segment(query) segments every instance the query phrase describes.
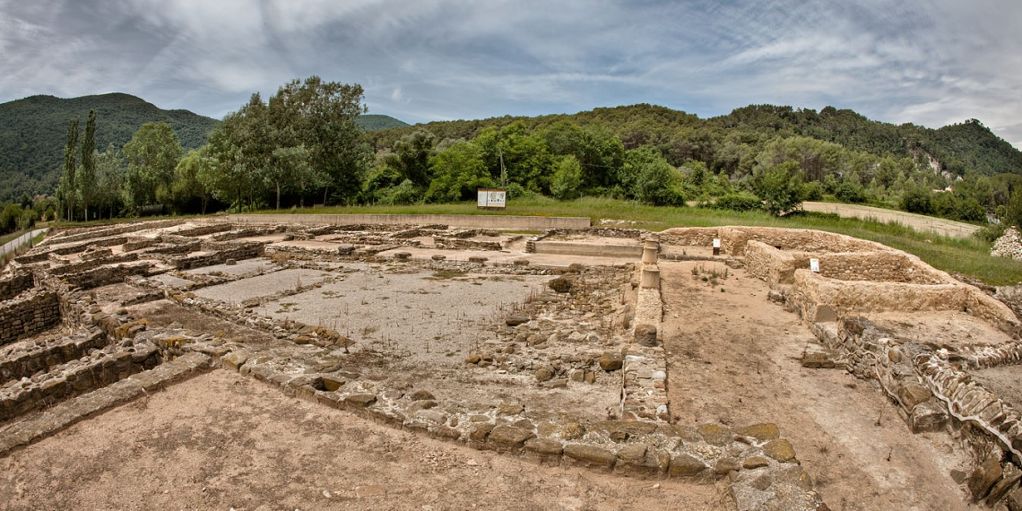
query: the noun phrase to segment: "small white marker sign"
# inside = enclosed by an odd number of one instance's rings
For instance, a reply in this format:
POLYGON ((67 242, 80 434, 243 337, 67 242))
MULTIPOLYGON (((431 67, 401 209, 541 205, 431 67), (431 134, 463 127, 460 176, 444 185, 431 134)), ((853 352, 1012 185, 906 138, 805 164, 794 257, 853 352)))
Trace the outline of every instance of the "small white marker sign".
POLYGON ((721 244, 721 240, 718 238, 716 238, 712 240, 712 247, 715 248, 720 248, 721 244))
POLYGON ((811 272, 815 273, 819 273, 820 271, 820 263, 818 259, 813 258, 809 260, 810 266, 810 268, 811 272))

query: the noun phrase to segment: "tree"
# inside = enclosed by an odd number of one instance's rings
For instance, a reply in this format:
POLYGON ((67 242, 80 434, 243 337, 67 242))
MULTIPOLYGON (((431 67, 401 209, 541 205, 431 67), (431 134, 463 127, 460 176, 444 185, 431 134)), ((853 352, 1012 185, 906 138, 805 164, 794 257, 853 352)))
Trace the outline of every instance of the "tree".
POLYGON ((77 167, 76 153, 77 149, 78 129, 79 123, 78 119, 74 119, 69 122, 67 131, 64 158, 64 168, 58 188, 58 197, 66 214, 66 219, 69 221, 73 220, 74 201, 75 189, 75 175, 77 167))
POLYGON ((1002 216, 1002 222, 1009 226, 1022 227, 1022 188, 1016 188, 1014 192, 1012 193, 1008 202, 1004 208, 1004 213, 1002 216))
POLYGON ((433 176, 425 195, 426 200, 432 202, 448 202, 470 199, 478 187, 491 187, 496 184, 490 175, 485 164, 482 149, 474 142, 458 141, 440 150, 430 158, 430 164, 433 176))
POLYGON ((643 203, 657 206, 684 205, 684 196, 681 190, 681 177, 679 172, 667 162, 660 152, 650 147, 646 146, 635 150, 630 151, 626 158, 625 168, 629 172, 634 173, 634 197, 643 203))
POLYGON ((568 155, 561 158, 556 164, 550 186, 551 195, 560 200, 571 200, 579 197, 582 184, 582 168, 577 158, 573 155, 568 155))
POLYGON ((102 215, 102 210, 106 210, 111 218, 120 211, 123 204, 123 195, 124 179, 126 171, 126 165, 119 150, 111 144, 104 152, 97 154, 95 159, 96 171, 97 192, 94 200, 98 215, 102 215))
POLYGON ((328 176, 328 184, 323 187, 324 203, 330 195, 338 200, 346 201, 352 198, 360 191, 362 179, 371 162, 372 152, 362 129, 355 123, 355 119, 366 111, 362 103, 364 93, 360 85, 324 81, 317 76, 311 76, 302 81, 294 80, 279 88, 276 94, 270 98, 268 108, 269 123, 276 129, 292 139, 270 148, 305 145, 309 152, 309 162, 311 167, 328 176))
POLYGON ((206 147, 190 151, 180 160, 175 169, 175 176, 172 186, 172 191, 176 201, 180 204, 188 204, 196 199, 200 202, 202 214, 206 214, 210 194, 205 185, 203 177, 213 171, 213 161, 207 154, 206 147))
POLYGON ((124 147, 124 154, 128 162, 128 171, 126 177, 126 203, 137 212, 141 207, 161 203, 168 206, 172 199, 171 187, 174 177, 174 172, 183 151, 176 135, 168 124, 160 122, 143 124, 124 147))
POLYGON ((95 153, 96 113, 91 109, 88 115, 84 137, 81 144, 81 167, 76 180, 77 197, 81 202, 85 220, 89 220, 89 207, 95 199, 96 191, 96 174, 95 153))
POLYGON ((323 173, 316 171, 310 162, 310 152, 303 144, 295 147, 283 147, 272 150, 272 166, 271 179, 275 179, 274 183, 276 194, 276 209, 280 208, 281 183, 298 192, 300 206, 304 207, 304 196, 310 187, 322 186, 326 184, 326 177, 323 173))
POLYGON ((789 161, 768 168, 754 177, 753 186, 757 195, 763 199, 765 209, 775 216, 779 216, 796 208, 801 202, 801 193, 802 183, 797 174, 799 168, 797 163, 789 161))
POLYGON ((432 156, 435 144, 435 137, 427 131, 418 130, 396 141, 390 153, 384 156, 384 162, 395 170, 402 178, 410 181, 416 186, 424 189, 429 186, 431 178, 430 157, 432 156))

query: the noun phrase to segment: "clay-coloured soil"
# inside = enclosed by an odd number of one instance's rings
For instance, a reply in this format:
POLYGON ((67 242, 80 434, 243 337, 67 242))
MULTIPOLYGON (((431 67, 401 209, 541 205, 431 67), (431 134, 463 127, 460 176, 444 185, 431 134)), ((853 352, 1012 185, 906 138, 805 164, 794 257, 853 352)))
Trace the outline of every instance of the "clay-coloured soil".
POLYGON ((840 369, 806 369, 798 362, 806 342, 815 338, 795 315, 766 300, 768 285, 740 270, 728 269, 727 279, 720 275, 716 286, 702 280, 712 269, 723 274, 725 265, 705 262, 660 263, 665 305, 664 343, 668 353, 670 414, 680 423, 694 425, 713 421, 736 427, 759 422, 776 422, 785 438, 790 438, 803 465, 816 480, 818 490, 832 510, 947 510, 968 509, 968 497, 950 477, 950 471, 965 461, 955 458, 949 437, 942 433, 912 434, 896 410, 870 382, 859 380, 840 369), (703 268, 699 275, 692 275, 693 267, 703 268))
POLYGON ((583 469, 540 466, 519 458, 478 451, 372 423, 349 414, 284 396, 276 389, 220 369, 76 425, 0 460, 0 507, 11 510, 46 509, 232 509, 245 510, 391 509, 430 510, 495 509, 536 510, 579 509, 674 509, 701 510, 728 509, 717 486, 690 483, 631 479, 583 469))

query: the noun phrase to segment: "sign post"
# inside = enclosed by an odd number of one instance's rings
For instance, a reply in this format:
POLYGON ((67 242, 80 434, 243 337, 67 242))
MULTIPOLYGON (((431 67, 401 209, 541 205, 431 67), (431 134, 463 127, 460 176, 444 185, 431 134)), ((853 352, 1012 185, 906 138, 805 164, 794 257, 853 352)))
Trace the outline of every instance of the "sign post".
POLYGON ((477 207, 481 209, 506 209, 506 190, 497 188, 479 188, 477 191, 477 207))

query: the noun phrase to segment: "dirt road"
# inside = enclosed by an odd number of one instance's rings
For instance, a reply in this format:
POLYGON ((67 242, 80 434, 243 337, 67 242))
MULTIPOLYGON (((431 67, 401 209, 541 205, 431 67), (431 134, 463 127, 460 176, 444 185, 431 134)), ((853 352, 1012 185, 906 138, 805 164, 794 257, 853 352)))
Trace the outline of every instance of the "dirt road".
POLYGON ((832 213, 845 218, 873 219, 882 222, 896 222, 922 232, 931 232, 948 237, 965 238, 969 237, 979 230, 979 226, 961 222, 905 212, 861 205, 836 203, 816 202, 803 202, 804 211, 827 213, 832 213))

